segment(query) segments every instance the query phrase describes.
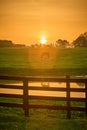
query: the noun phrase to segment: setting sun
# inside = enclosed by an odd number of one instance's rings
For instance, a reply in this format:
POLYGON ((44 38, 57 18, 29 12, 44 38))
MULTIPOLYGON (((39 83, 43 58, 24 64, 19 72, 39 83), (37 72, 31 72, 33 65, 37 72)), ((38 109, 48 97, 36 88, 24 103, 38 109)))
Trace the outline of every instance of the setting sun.
POLYGON ((40 43, 41 41, 41 44, 46 44, 47 42, 46 37, 47 36, 43 35, 41 37, 40 43))

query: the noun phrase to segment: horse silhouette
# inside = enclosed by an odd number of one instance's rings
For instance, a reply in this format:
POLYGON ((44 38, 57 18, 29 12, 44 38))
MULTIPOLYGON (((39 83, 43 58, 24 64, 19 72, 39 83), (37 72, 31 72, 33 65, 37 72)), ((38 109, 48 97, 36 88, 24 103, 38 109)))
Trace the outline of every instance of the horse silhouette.
POLYGON ((49 59, 49 53, 48 52, 44 52, 43 54, 42 52, 41 59, 45 58, 49 59))

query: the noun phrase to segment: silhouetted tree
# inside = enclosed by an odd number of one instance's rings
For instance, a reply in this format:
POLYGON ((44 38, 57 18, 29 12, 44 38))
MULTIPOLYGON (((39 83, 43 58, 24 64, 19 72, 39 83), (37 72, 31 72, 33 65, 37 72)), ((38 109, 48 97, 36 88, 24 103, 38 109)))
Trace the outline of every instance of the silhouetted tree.
POLYGON ((67 48, 68 45, 69 47, 69 42, 66 40, 58 39, 56 42, 56 47, 63 48, 67 48))
POLYGON ((0 47, 12 47, 14 44, 13 45, 12 41, 6 40, 0 40, 0 47))
POLYGON ((85 33, 80 35, 77 39, 72 42, 72 43, 74 46, 75 47, 87 47, 87 32, 85 33))

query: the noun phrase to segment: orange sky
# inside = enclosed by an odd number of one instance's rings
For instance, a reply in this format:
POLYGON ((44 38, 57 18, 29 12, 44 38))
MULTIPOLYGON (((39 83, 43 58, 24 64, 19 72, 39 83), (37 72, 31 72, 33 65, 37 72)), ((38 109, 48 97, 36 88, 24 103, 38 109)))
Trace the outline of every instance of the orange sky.
POLYGON ((0 39, 7 39, 11 40, 16 43, 39 43, 41 35, 46 35, 48 42, 54 42, 58 39, 60 38, 62 39, 66 39, 69 41, 71 41, 75 39, 78 35, 87 31, 87 0, 43 0, 0 0, 0 39))

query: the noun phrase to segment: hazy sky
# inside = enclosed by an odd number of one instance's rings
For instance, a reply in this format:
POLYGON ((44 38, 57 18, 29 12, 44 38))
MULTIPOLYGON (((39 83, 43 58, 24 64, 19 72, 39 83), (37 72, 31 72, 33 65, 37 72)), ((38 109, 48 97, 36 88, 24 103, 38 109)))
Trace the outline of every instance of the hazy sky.
POLYGON ((16 43, 36 43, 40 41, 40 38, 42 34, 46 35, 48 42, 52 42, 55 41, 60 38, 62 39, 66 39, 70 41, 74 40, 78 35, 87 31, 87 0, 0 0, 0 39, 8 39, 13 41, 16 43))

